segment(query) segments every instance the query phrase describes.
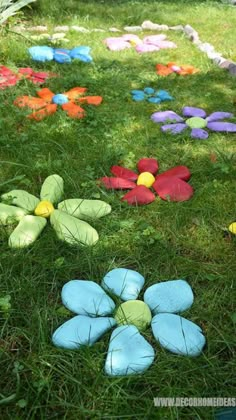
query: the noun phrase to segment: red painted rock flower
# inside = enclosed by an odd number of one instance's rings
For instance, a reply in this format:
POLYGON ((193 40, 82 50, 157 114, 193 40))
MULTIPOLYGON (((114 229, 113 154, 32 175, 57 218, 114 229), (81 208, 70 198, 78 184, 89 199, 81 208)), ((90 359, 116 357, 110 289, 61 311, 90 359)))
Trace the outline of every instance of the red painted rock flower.
POLYGON ((4 89, 11 86, 15 86, 19 81, 23 79, 27 79, 31 81, 35 84, 41 84, 45 82, 45 80, 51 77, 56 77, 57 75, 53 73, 49 72, 36 72, 31 68, 20 68, 16 73, 4 66, 0 66, 0 89, 4 89))
POLYGON ((83 118, 85 115, 85 111, 79 104, 99 105, 102 101, 102 96, 82 96, 88 89, 81 87, 75 87, 67 92, 60 94, 55 94, 47 88, 44 88, 37 92, 38 97, 22 96, 18 98, 14 101, 14 104, 19 107, 28 107, 34 111, 27 117, 36 121, 40 121, 49 115, 55 113, 59 105, 66 112, 69 117, 79 119, 83 118))
POLYGON ((111 172, 115 177, 104 177, 99 180, 107 189, 131 190, 122 197, 122 201, 126 201, 130 205, 145 205, 155 201, 155 195, 151 188, 164 200, 171 201, 185 201, 190 199, 193 194, 193 188, 187 182, 191 176, 189 169, 185 166, 177 166, 157 175, 159 166, 157 160, 153 158, 143 158, 137 163, 137 167, 139 174, 129 169, 119 166, 112 166, 111 172))

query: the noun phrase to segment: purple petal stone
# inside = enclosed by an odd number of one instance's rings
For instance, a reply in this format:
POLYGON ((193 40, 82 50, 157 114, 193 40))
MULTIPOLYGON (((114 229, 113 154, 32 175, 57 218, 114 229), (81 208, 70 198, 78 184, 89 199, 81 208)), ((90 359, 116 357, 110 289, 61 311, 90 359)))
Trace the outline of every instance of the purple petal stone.
POLYGON ((208 132, 200 128, 195 128, 193 129, 192 129, 191 133, 191 137, 196 139, 200 139, 204 140, 208 138, 209 137, 208 132))
POLYGON ((184 107, 182 110, 183 115, 186 117, 197 117, 204 118, 206 117, 206 113, 203 109, 194 107, 184 107))
POLYGON ((208 116, 207 119, 208 122, 212 122, 228 118, 232 118, 233 116, 233 114, 232 113, 224 112, 214 112, 208 116))
POLYGON ((180 133, 187 128, 187 125, 184 123, 174 123, 176 124, 171 124, 163 125, 161 128, 162 131, 165 132, 171 132, 172 134, 176 134, 180 133))
POLYGON ((151 115, 151 119, 156 123, 169 122, 171 121, 176 122, 182 122, 183 120, 183 118, 179 116, 179 115, 172 111, 159 111, 161 112, 156 112, 151 115))
POLYGON ((236 124, 227 122, 209 122, 207 125, 208 128, 213 131, 220 132, 232 132, 236 133, 236 124))

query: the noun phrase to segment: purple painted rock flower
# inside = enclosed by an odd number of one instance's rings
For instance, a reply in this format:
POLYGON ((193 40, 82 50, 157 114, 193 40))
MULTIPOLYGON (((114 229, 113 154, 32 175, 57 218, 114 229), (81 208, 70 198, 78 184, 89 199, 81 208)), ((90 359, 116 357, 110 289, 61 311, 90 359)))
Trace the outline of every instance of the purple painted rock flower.
POLYGON ((196 139, 200 139, 202 140, 207 139, 209 135, 207 129, 217 132, 227 132, 236 133, 236 123, 229 122, 223 120, 235 117, 232 113, 220 111, 211 113, 208 117, 206 113, 203 109, 199 108, 186 106, 182 110, 182 116, 178 115, 173 111, 166 111, 156 112, 151 115, 152 122, 163 124, 160 129, 164 132, 169 132, 173 134, 178 134, 190 127, 191 131, 191 137, 196 139))

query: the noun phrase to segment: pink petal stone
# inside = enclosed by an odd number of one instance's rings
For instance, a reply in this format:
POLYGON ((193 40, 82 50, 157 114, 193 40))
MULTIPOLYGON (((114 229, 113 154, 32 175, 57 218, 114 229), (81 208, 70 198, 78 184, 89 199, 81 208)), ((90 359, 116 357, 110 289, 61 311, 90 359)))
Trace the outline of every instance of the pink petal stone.
POLYGON ((166 177, 168 178, 157 179, 153 185, 154 186, 152 186, 159 196, 164 200, 176 202, 180 202, 189 200, 193 195, 193 188, 187 183, 181 179, 176 177, 166 177))
POLYGON ((122 178, 116 177, 117 178, 109 177, 104 177, 99 179, 99 181, 108 189, 132 189, 136 187, 136 184, 133 182, 122 178))
POLYGON ((128 180, 132 181, 136 181, 138 179, 138 175, 134 172, 133 171, 123 167, 114 165, 111 169, 111 173, 117 177, 119 177, 128 180))
POLYGON ((129 205, 144 205, 149 204, 155 200, 155 196, 146 186, 140 185, 130 191, 124 196, 123 195, 122 201, 126 201, 129 205))
POLYGON ((158 162, 156 159, 152 158, 141 158, 137 164, 137 166, 139 173, 145 172, 149 172, 153 174, 153 175, 157 173, 159 167, 158 162))
POLYGON ((156 180, 165 179, 169 178, 170 177, 176 177, 185 181, 189 180, 191 176, 191 174, 189 170, 186 166, 177 166, 175 167, 170 169, 156 176, 156 180))
POLYGON ((159 51, 160 48, 155 45, 151 44, 146 44, 142 43, 142 44, 137 45, 135 48, 138 53, 143 53, 150 52, 159 51))

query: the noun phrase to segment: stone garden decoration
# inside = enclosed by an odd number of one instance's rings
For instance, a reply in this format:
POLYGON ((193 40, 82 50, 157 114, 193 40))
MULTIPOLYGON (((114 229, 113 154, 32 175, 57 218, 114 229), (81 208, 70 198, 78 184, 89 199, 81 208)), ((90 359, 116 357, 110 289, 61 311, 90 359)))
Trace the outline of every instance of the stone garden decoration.
POLYGON ((137 299, 145 281, 144 277, 136 271, 124 268, 116 268, 106 274, 100 286, 92 280, 71 280, 63 286, 61 295, 64 306, 77 315, 64 323, 53 334, 52 341, 56 347, 72 350, 78 350, 83 346, 92 346, 108 331, 113 327, 115 328, 111 335, 105 363, 105 373, 110 376, 119 376, 140 374, 150 367, 154 360, 155 354, 154 349, 141 334, 151 326, 154 337, 161 346, 175 354, 189 356, 199 356, 205 344, 205 338, 199 326, 177 314, 191 307, 194 297, 190 285, 184 280, 174 280, 157 283, 146 289, 143 300, 137 299), (110 293, 121 300, 117 307, 114 302, 106 292, 110 293))
POLYGON ((10 235, 8 243, 11 248, 24 248, 29 246, 34 243, 42 231, 46 226, 48 218, 58 238, 67 243, 73 245, 86 245, 90 246, 95 244, 99 238, 97 231, 88 223, 84 220, 94 220, 107 215, 111 212, 111 208, 109 204, 99 200, 71 199, 61 201, 64 193, 64 181, 59 175, 55 174, 47 177, 42 186, 40 194, 40 199, 29 193, 23 190, 13 190, 2 195, 2 201, 0 204, 0 223, 4 225, 13 225, 20 222, 10 235), (54 208, 57 204, 57 209, 54 208))

